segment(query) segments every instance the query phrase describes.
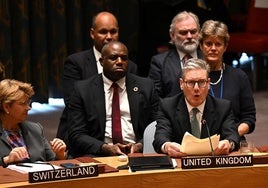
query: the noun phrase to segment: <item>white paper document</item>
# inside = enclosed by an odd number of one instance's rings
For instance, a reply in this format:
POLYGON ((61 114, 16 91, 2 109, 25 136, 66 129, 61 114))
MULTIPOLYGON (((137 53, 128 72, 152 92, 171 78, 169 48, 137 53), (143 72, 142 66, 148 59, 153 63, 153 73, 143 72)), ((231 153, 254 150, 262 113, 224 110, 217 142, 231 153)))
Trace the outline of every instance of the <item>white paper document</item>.
POLYGON ((40 162, 36 162, 38 163, 22 163, 18 164, 10 165, 6 168, 8 168, 12 170, 14 170, 21 173, 26 173, 40 171, 53 170, 61 168, 61 167, 55 165, 54 164, 52 168, 52 164, 40 162))
MULTIPOLYGON (((187 154, 188 155, 207 155, 211 154, 211 147, 209 138, 207 138, 201 139, 197 138, 188 132, 187 131, 184 135, 181 145, 180 151, 187 154)), ((216 135, 216 134, 212 136, 211 137, 212 147, 214 151, 216 149, 219 143, 220 135, 216 135)))

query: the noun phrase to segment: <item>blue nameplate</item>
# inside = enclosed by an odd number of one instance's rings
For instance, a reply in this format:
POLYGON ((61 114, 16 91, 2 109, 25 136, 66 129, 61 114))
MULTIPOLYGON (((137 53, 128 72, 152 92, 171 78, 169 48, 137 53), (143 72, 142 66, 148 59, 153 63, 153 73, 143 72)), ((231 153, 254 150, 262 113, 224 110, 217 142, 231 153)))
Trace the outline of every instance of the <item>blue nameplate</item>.
POLYGON ((51 170, 44 171, 30 172, 29 173, 29 183, 34 183, 41 182, 52 181, 68 179, 72 179, 89 177, 98 176, 98 167, 97 165, 94 165, 90 166, 83 166, 71 168, 67 168, 51 170))
POLYGON ((188 169, 207 168, 213 168, 228 167, 247 166, 253 166, 253 156, 251 155, 238 155, 236 156, 206 156, 186 157, 182 157, 181 160, 181 168, 184 169, 188 169))

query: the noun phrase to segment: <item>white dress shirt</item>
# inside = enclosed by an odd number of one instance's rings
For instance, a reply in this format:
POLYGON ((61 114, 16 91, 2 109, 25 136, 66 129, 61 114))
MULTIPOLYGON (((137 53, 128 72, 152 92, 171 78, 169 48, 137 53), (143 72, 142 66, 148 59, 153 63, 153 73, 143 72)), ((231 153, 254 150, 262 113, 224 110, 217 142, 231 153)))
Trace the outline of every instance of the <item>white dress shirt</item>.
POLYGON ((95 47, 94 45, 93 48, 93 52, 96 59, 97 69, 98 70, 98 74, 102 73, 103 69, 102 65, 101 65, 99 60, 101 56, 101 54, 95 47))
MULTIPOLYGON (((121 120, 122 134, 123 142, 127 144, 128 143, 135 143, 136 138, 134 132, 131 120, 130 111, 127 92, 126 89, 125 81, 125 77, 115 82, 118 84, 119 88, 118 87, 120 104, 121 120)), ((112 106, 113 88, 111 87, 113 82, 107 78, 102 74, 104 83, 105 100, 106 110, 106 119, 105 138, 105 142, 109 144, 112 144, 112 121, 111 117, 112 111, 112 106)))

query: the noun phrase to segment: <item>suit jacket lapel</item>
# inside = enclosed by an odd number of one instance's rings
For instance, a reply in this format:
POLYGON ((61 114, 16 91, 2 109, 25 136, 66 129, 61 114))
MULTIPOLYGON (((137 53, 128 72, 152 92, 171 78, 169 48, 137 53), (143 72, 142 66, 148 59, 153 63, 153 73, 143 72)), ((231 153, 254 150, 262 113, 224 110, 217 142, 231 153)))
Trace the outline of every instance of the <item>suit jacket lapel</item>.
POLYGON ((129 75, 126 78, 126 87, 129 103, 131 119, 134 131, 135 132, 139 131, 138 130, 139 111, 140 97, 139 88, 135 80, 129 75))
POLYGON ((86 62, 85 69, 87 70, 83 71, 87 74, 87 78, 98 73, 97 65, 95 56, 94 55, 93 48, 92 48, 87 52, 89 53, 86 53, 86 62))
MULTIPOLYGON (((202 119, 206 120, 206 123, 208 127, 210 131, 213 124, 218 120, 214 118, 217 116, 214 115, 215 111, 213 107, 211 99, 208 96, 206 99, 206 103, 204 109, 204 113, 202 119)), ((203 138, 208 137, 208 133, 206 127, 205 127, 206 125, 204 125, 203 127, 202 125, 201 132, 201 138, 203 138)), ((210 136, 212 136, 211 134, 210 136)))
POLYGON ((180 72, 181 70, 181 66, 180 59, 179 55, 175 49, 171 51, 170 52, 168 55, 169 60, 170 58, 168 65, 166 66, 171 66, 175 73, 180 72))
POLYGON ((2 125, 0 125, 0 135, 1 135, 0 139, 10 147, 11 147, 7 139, 4 134, 2 127, 2 125))
POLYGON ((176 114, 179 114, 175 117, 177 118, 177 123, 176 123, 178 126, 180 130, 178 131, 181 132, 187 132, 191 133, 191 128, 189 116, 188 111, 184 98, 182 97, 180 101, 179 99, 179 103, 178 105, 176 114))
POLYGON ((24 124, 26 123, 22 122, 20 125, 20 128, 22 132, 23 138, 26 146, 27 145, 31 145, 32 140, 32 136, 31 138, 29 134, 28 136, 28 126, 24 124))
POLYGON ((106 115, 105 98, 104 90, 103 81, 101 74, 99 74, 97 78, 93 84, 92 89, 93 90, 97 91, 92 93, 94 93, 94 97, 95 101, 91 101, 94 102, 96 105, 96 112, 100 118, 99 117, 99 122, 101 126, 101 132, 104 132, 105 130, 106 115))

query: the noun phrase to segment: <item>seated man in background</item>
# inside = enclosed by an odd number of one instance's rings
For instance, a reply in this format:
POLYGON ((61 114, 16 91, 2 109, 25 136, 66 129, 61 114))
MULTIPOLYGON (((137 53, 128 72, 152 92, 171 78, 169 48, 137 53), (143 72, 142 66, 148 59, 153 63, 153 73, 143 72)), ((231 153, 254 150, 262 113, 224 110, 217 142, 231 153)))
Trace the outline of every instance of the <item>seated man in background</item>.
POLYGON ((126 46, 120 42, 116 41, 111 41, 103 47, 101 54, 100 62, 103 67, 103 72, 88 79, 83 81, 79 81, 75 84, 74 91, 69 104, 69 118, 68 120, 70 129, 69 134, 69 140, 70 144, 69 151, 73 157, 88 155, 95 156, 107 156, 120 155, 127 153, 142 152, 143 146, 143 134, 146 127, 149 123, 155 120, 158 106, 158 96, 155 90, 153 81, 148 78, 143 78, 128 72, 128 50, 126 46), (119 95, 117 109, 115 106, 116 102, 114 99, 119 95))
POLYGON ((153 143, 155 150, 159 153, 165 153, 172 157, 181 157, 186 155, 180 151, 181 142, 185 132, 188 132, 199 138, 207 138, 209 135, 220 134, 220 141, 218 147, 215 149, 214 154, 219 155, 224 155, 238 148, 239 141, 239 137, 231 108, 231 104, 229 101, 222 99, 218 99, 208 95, 210 79, 208 78, 209 72, 209 65, 204 61, 200 59, 195 59, 193 58, 188 60, 182 70, 182 76, 180 79, 180 86, 182 91, 183 92, 175 96, 163 99, 160 103, 159 112, 157 119, 155 138, 153 143), (202 120, 206 120, 209 131, 207 131, 206 126, 202 126, 202 120), (191 120, 196 116, 196 125, 195 127, 191 120))

